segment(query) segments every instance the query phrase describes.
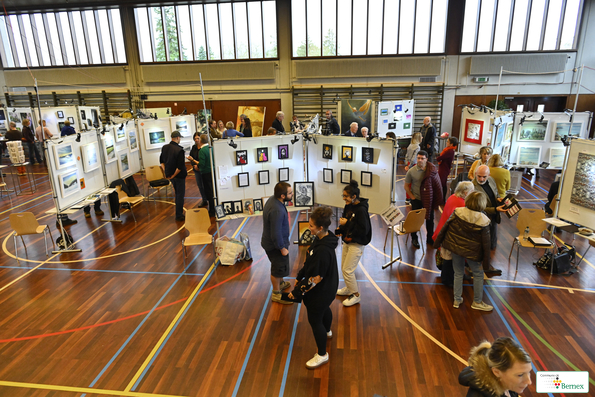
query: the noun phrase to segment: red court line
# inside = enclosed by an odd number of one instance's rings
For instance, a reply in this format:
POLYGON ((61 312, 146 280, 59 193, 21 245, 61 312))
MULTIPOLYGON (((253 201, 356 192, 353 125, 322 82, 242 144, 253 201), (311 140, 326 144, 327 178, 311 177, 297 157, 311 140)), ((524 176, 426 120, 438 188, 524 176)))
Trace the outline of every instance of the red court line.
MULTIPOLYGON (((90 329, 112 324, 127 320, 144 315, 148 314, 151 310, 143 312, 117 319, 78 328, 44 334, 23 337, 6 339, 0 339, 0 343, 4 343, 38 339, 53 336, 61 335, 90 329)), ((202 290, 200 293, 201 294, 221 285, 244 273, 264 259, 263 257, 241 271, 221 282, 211 287, 202 290)), ((185 301, 189 298, 187 297, 181 299, 156 308, 154 311, 160 310, 185 301)))

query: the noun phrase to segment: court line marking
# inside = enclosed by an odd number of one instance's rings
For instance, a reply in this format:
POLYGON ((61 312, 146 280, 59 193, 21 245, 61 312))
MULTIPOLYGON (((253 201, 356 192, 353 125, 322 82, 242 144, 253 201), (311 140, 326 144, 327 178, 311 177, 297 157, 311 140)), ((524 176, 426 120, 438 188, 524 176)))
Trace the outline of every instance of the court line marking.
POLYGON ((299 303, 296 313, 293 327, 292 334, 288 350, 281 386, 280 390, 279 397, 283 397, 287 379, 290 364, 292 355, 293 348, 295 340, 300 311, 302 305, 299 303))
MULTIPOLYGON (((576 255, 583 259, 581 260, 584 262, 585 262, 594 269, 595 269, 595 265, 594 265, 589 261, 577 252, 575 250, 576 255)), ((555 238, 563 244, 565 245, 566 243, 558 237, 559 236, 554 235, 555 238)))
POLYGON ((12 207, 7 210, 0 212, 0 215, 5 213, 10 212, 15 209, 27 204, 31 202, 39 199, 48 195, 50 195, 49 191, 48 193, 45 194, 37 197, 21 204, 14 207, 12 207))
MULTIPOLYGON (((74 268, 39 268, 38 270, 43 271, 57 271, 80 272, 96 272, 105 273, 128 274, 134 274, 157 275, 178 275, 183 274, 191 276, 203 276, 203 273, 186 273, 174 272, 142 271, 111 270, 93 269, 82 268, 78 269, 74 268)), ((0 269, 12 269, 25 270, 32 269, 32 267, 8 266, 0 266, 0 269)))
MULTIPOLYGON (((32 209, 33 208, 48 202, 54 199, 50 198, 38 203, 33 205, 26 208, 23 208, 22 211, 28 211, 32 209)), ((10 216, 9 214, 9 216, 4 218, 0 219, 0 223, 1 222, 8 220, 9 220, 10 216)))
POLYGON ((372 284, 378 292, 397 312, 415 328, 437 345, 450 355, 466 366, 468 365, 467 361, 444 345, 430 334, 396 305, 384 292, 378 285, 370 276, 362 262, 360 261, 358 264, 366 276, 366 277, 372 284))
POLYGON ((61 391, 79 393, 89 393, 103 395, 134 397, 182 397, 184 396, 162 394, 158 394, 135 392, 127 392, 115 390, 103 389, 96 389, 81 387, 62 386, 58 385, 42 384, 6 381, 0 381, 0 386, 31 389, 61 391))
MULTIPOLYGON (((144 376, 145 370, 148 370, 149 366, 152 362, 154 357, 158 352, 174 328, 177 327, 179 321, 183 316, 204 284, 208 279, 215 268, 218 260, 216 258, 214 263, 211 266, 187 300, 171 322, 136 373, 131 380, 125 389, 128 393, 132 388, 137 386, 137 381, 142 380, 141 376, 144 376)), ((233 235, 234 238, 247 222, 249 218, 244 218, 244 219, 236 231, 233 235)))

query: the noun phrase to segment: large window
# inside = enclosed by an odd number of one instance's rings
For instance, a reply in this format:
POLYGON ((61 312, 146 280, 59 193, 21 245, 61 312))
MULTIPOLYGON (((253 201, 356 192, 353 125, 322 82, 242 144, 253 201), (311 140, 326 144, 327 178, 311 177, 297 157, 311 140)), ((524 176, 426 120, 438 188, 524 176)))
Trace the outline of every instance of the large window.
POLYGON ((447 0, 292 0, 292 52, 294 57, 350 56, 413 54, 443 53, 445 49, 446 20, 448 4, 447 0))
POLYGON ((462 44, 461 49, 462 53, 480 52, 541 51, 571 50, 576 48, 576 39, 580 22, 580 17, 583 4, 583 0, 467 0, 465 6, 462 44))
POLYGON ((68 65, 119 64, 127 63, 119 9, 101 9, 93 11, 73 11, 53 13, 41 13, 0 16, 0 57, 5 68, 45 67, 68 65))
POLYGON ((180 6, 142 7, 135 8, 136 25, 141 62, 169 62, 203 60, 220 60, 277 58, 277 38, 276 5, 274 0, 259 1, 184 5, 180 6))

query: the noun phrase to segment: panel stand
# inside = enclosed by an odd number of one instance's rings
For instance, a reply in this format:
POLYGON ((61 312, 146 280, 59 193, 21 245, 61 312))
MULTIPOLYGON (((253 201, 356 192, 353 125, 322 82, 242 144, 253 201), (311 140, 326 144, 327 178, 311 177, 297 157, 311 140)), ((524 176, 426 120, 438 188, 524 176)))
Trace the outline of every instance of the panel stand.
POLYGON ((394 228, 395 227, 389 226, 391 230, 391 250, 390 248, 391 256, 391 260, 382 266, 382 269, 385 269, 390 266, 394 263, 401 260, 402 257, 401 254, 400 244, 398 240, 398 235, 397 238, 397 243, 399 251, 399 255, 398 257, 393 259, 394 235, 394 228))

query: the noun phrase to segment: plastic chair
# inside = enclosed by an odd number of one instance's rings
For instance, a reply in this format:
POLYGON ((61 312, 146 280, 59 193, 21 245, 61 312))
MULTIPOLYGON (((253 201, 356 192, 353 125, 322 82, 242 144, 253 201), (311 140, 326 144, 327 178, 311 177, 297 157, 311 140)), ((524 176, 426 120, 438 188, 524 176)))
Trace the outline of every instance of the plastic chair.
POLYGON ((422 251, 425 256, 425 251, 423 245, 421 233, 421 228, 425 221, 426 210, 427 209, 423 208, 418 210, 413 210, 408 213, 404 221, 402 221, 399 225, 395 227, 389 226, 386 233, 385 240, 384 249, 386 249, 387 238, 390 230, 393 229, 397 235, 397 243, 399 251, 399 257, 401 257, 401 250, 399 241, 398 236, 407 234, 406 244, 408 240, 409 234, 419 232, 420 236, 419 240, 422 250, 422 251))
POLYGON ((199 208, 195 209, 188 209, 185 214, 186 218, 185 227, 189 232, 188 236, 182 240, 184 260, 184 269, 186 265, 186 247, 199 245, 212 244, 214 250, 214 238, 208 231, 211 225, 210 218, 208 214, 208 210, 204 208, 199 208))
POLYGON ((16 239, 18 235, 21 239, 27 255, 27 248, 24 242, 23 236, 25 235, 44 234, 45 249, 46 257, 48 256, 47 243, 47 236, 46 232, 49 232, 50 238, 55 249, 55 244, 52 238, 49 225, 40 225, 32 212, 25 212, 21 213, 12 213, 9 217, 11 227, 14 231, 13 239, 15 248, 15 255, 19 263, 16 239))
POLYGON ((129 197, 121 188, 119 185, 115 187, 118 194, 119 202, 121 205, 124 204, 128 204, 131 213, 136 224, 136 219, 133 212, 132 207, 136 204, 144 200, 144 197, 142 196, 129 197))
POLYGON ((513 239, 509 256, 509 261, 512 254, 513 249, 516 243, 517 248, 516 265, 516 270, 518 273, 518 260, 520 247, 533 248, 541 248, 550 249, 555 248, 553 244, 546 246, 541 246, 537 247, 527 239, 527 240, 522 239, 526 228, 529 227, 529 233, 528 237, 539 238, 537 237, 542 237, 543 233, 547 228, 547 223, 542 219, 546 218, 544 210, 522 208, 519 212, 516 225, 519 235, 513 239))
MULTIPOLYGON (((170 180, 166 179, 163 170, 160 166, 150 166, 145 169, 145 175, 147 180, 149 184, 149 189, 154 189, 154 190, 159 191, 161 187, 166 187, 166 198, 167 196, 167 190, 170 185, 170 180)), ((153 195, 153 199, 155 203, 155 198, 153 195)), ((149 191, 148 196, 150 196, 150 190, 149 191)))

